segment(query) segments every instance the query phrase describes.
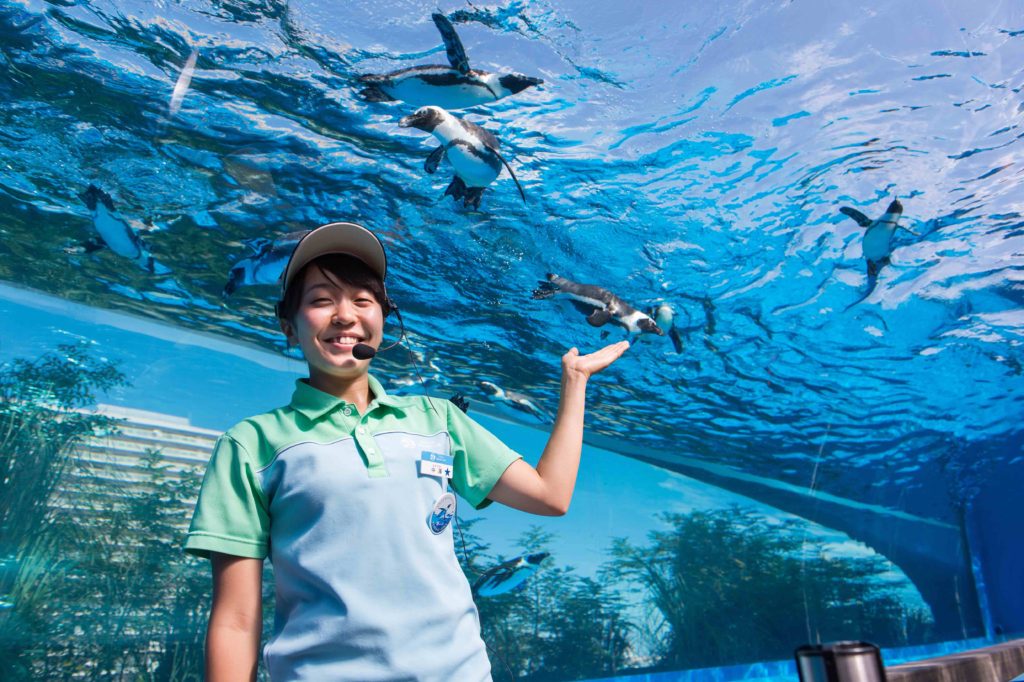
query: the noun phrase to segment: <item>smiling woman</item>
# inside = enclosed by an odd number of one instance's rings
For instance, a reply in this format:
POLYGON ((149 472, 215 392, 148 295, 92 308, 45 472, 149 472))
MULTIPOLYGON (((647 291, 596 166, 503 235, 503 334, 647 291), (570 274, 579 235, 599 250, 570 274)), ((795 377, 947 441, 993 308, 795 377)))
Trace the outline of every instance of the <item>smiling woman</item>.
POLYGON ((536 469, 451 403, 420 396, 392 397, 368 371, 383 337, 384 319, 395 308, 384 287, 388 264, 382 245, 371 232, 354 223, 332 223, 313 230, 298 244, 283 275, 283 294, 277 308, 281 330, 304 353, 310 377, 298 381, 290 405, 243 421, 222 435, 210 460, 186 544, 186 551, 213 559, 214 593, 207 637, 207 679, 254 679, 261 626, 262 560, 269 556, 274 566, 277 600, 274 633, 263 653, 271 679, 355 679, 490 680, 490 666, 471 589, 455 555, 450 526, 457 504, 448 484, 478 510, 493 501, 536 514, 561 515, 568 509, 580 464, 586 380, 618 358, 629 345, 625 341, 581 357, 574 347, 562 359, 562 398, 554 428, 536 469))
MULTIPOLYGON (((306 267, 301 274, 300 283, 291 287, 288 298, 282 306, 281 328, 290 343, 300 347, 309 366, 311 387, 333 394, 359 374, 365 373, 368 360, 354 358, 353 351, 357 344, 365 344, 376 350, 382 341, 384 319, 389 308, 383 286, 363 262, 354 257, 342 254, 331 254, 306 267)), ((362 411, 366 406, 363 394, 351 396, 362 411)))

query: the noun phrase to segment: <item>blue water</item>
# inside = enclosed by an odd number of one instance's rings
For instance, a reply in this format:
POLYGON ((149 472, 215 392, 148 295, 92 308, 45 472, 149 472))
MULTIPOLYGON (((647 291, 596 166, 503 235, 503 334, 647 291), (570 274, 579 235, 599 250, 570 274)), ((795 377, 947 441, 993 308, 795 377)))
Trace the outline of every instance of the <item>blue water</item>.
MULTIPOLYGON (((621 330, 595 329, 565 301, 530 298, 546 272, 609 288, 641 310, 664 300, 674 307, 683 353, 666 338, 644 336, 590 388, 590 441, 673 470, 719 465, 796 490, 905 513, 954 527, 984 483, 1023 462, 1024 231, 1020 121, 1024 106, 1024 15, 1012 0, 879 3, 875 6, 788 2, 659 3, 511 2, 502 5, 214 0, 86 2, 0 1, 0 280, 74 301, 284 353, 273 315, 274 286, 256 285, 222 296, 231 265, 252 254, 246 240, 277 237, 331 220, 354 219, 376 230, 389 249, 389 291, 401 308, 426 390, 487 403, 482 379, 525 394, 549 414, 557 408, 558 357, 572 345, 587 351, 623 337, 621 330), (451 16, 473 67, 542 77, 544 85, 458 114, 494 132, 526 193, 525 205, 505 171, 485 192, 478 211, 441 196, 452 175, 448 164, 428 176, 422 164, 435 143, 426 134, 397 126, 411 106, 361 100, 358 75, 446 61, 431 11, 451 16), (168 274, 151 274, 106 248, 89 254, 82 246, 93 228, 81 194, 90 183, 102 188, 168 274), (845 205, 877 218, 896 197, 905 210, 891 259, 868 298, 860 227, 838 211, 845 205), (193 53, 194 70, 186 85, 180 77, 193 53)), ((401 390, 418 390, 419 376, 403 353, 378 358, 379 371, 401 390)), ((494 406, 507 418, 544 429, 544 419, 494 406)))
MULTIPOLYGON (((595 349, 600 334, 565 303, 530 300, 531 289, 547 271, 606 286, 642 309, 663 298, 675 307, 686 350, 677 356, 666 339, 645 338, 594 389, 593 430, 652 448, 666 447, 806 486, 819 459, 844 463, 842 478, 823 471, 814 484, 855 497, 905 496, 941 473, 936 462, 954 443, 991 461, 1019 456, 1021 410, 1022 228, 1017 145, 1024 35, 1012 2, 945 2, 924 13, 915 3, 890 3, 875 12, 792 3, 706 6, 526 3, 467 11, 458 29, 471 61, 478 68, 519 70, 545 78, 543 86, 461 114, 496 132, 529 197, 525 206, 504 174, 485 193, 481 211, 468 211, 440 197, 448 175, 425 176, 420 165, 431 147, 423 134, 396 127, 408 106, 362 102, 353 83, 358 75, 445 60, 435 26, 414 4, 346 3, 343 13, 322 3, 25 3, 4 4, 0 190, 5 194, 3 277, 90 304, 126 310, 271 346, 282 345, 271 318, 272 287, 248 287, 226 301, 220 295, 231 263, 249 254, 241 240, 278 235, 331 219, 356 218, 380 231, 390 250, 393 294, 405 311, 410 343, 440 368, 438 382, 482 398, 476 380, 490 379, 553 410, 557 356, 571 345, 595 349), (70 253, 89 233, 88 211, 77 195, 91 182, 105 189, 171 276, 156 277, 109 253, 70 253), (857 225, 837 212, 845 204, 876 217, 893 196, 903 199, 906 224, 921 236, 899 232, 892 262, 867 300, 843 313, 866 287, 857 225), (194 73, 175 116, 168 115, 172 90, 191 49, 199 51, 194 73)), ((409 371, 401 357, 389 369, 409 371)))

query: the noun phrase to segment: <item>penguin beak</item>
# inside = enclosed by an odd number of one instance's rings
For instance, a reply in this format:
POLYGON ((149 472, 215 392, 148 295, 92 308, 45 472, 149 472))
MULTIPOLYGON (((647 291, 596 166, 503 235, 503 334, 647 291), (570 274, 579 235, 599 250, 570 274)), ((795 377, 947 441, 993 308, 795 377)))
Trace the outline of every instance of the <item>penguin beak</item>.
POLYGON ((399 122, 399 126, 403 128, 413 127, 417 121, 416 114, 412 114, 401 118, 399 122))

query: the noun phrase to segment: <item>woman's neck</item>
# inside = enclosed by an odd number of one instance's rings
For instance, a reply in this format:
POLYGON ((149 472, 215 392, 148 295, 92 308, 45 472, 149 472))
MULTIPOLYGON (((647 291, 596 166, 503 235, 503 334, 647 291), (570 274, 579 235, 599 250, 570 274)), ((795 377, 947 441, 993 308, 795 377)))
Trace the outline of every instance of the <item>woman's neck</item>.
POLYGON ((346 401, 355 405, 360 413, 364 413, 373 397, 371 392, 367 373, 352 378, 344 377, 338 377, 311 372, 309 382, 312 387, 346 401))

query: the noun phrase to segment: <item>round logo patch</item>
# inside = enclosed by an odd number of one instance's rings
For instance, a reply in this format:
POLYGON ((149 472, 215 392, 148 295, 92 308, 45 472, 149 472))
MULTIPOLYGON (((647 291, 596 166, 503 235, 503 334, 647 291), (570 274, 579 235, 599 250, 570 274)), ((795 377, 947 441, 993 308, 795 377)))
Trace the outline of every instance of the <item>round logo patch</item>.
POLYGON ((456 511, 456 497, 451 493, 444 493, 437 501, 434 506, 428 519, 428 525, 433 534, 440 534, 448 527, 455 515, 456 511))

